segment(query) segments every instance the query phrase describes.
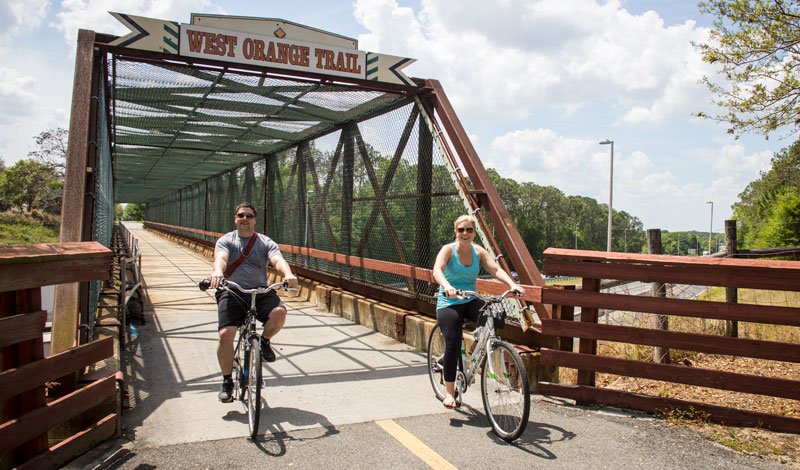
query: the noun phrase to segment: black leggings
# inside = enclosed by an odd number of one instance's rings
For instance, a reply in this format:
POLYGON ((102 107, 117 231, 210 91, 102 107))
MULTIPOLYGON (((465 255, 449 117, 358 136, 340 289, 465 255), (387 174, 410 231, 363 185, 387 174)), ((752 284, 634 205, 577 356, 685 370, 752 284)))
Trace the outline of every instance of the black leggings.
POLYGON ((460 354, 460 347, 462 339, 462 330, 463 324, 467 321, 478 322, 480 310, 486 302, 479 299, 474 299, 466 303, 454 305, 436 310, 437 321, 443 333, 445 344, 445 350, 443 362, 443 372, 444 380, 448 382, 455 382, 457 364, 460 354))

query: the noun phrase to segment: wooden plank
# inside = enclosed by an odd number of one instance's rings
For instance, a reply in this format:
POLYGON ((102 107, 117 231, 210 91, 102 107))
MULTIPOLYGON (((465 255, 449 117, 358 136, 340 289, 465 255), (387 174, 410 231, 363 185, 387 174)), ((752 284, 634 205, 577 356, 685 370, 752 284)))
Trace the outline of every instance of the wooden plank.
POLYGON ((102 257, 110 250, 100 243, 95 241, 88 241, 84 242, 76 242, 8 245, 0 245, 0 270, 5 266, 17 264, 35 264, 56 261, 90 259, 102 257))
POLYGON ((87 429, 68 438, 19 466, 18 470, 35 470, 60 468, 65 463, 87 452, 100 443, 116 435, 118 416, 115 412, 106 416, 87 429))
POLYGON ((716 269, 728 267, 750 269, 785 269, 793 271, 796 275, 800 275, 800 264, 796 261, 770 260, 749 260, 733 258, 696 257, 666 255, 653 255, 647 254, 565 249, 552 247, 546 249, 543 254, 544 260, 555 259, 582 261, 606 261, 621 264, 641 264, 683 266, 711 266, 716 269))
POLYGON ((800 381, 759 376, 666 364, 658 364, 594 355, 566 352, 541 348, 541 363, 583 370, 589 370, 624 376, 642 378, 747 393, 800 400, 800 381))
POLYGON ((30 340, 42 337, 47 319, 47 312, 43 310, 39 310, 34 312, 10 316, 11 317, 0 318, 0 348, 30 340))
POLYGON ((77 259, 71 259, 23 264, 3 265, 0 269, 0 291, 9 291, 58 284, 96 280, 110 279, 113 257, 113 253, 107 249, 105 253, 98 253, 93 258, 77 259))
POLYGON ((717 336, 621 326, 596 324, 592 325, 575 322, 555 320, 543 320, 543 334, 558 336, 570 335, 584 338, 671 348, 700 352, 800 363, 800 345, 786 343, 717 336))
POLYGON ((778 306, 739 304, 683 299, 661 298, 582 291, 566 291, 546 287, 541 290, 542 301, 549 304, 599 308, 615 310, 653 313, 689 317, 738 321, 793 326, 800 326, 800 308, 778 306))
POLYGON ((710 421, 721 423, 726 425, 765 428, 778 432, 793 433, 800 433, 800 419, 784 416, 775 415, 677 399, 657 397, 629 392, 573 385, 568 385, 539 382, 540 391, 543 395, 556 396, 576 400, 577 402, 607 405, 653 413, 657 412, 666 413, 672 410, 681 410, 708 413, 710 421))
POLYGON ((668 265, 597 263, 554 260, 544 260, 543 271, 549 274, 606 279, 616 279, 636 281, 672 283, 777 290, 800 291, 800 285, 797 281, 800 272, 789 269, 741 269, 732 267, 693 265, 682 266, 668 265))
POLYGON ((63 376, 67 373, 75 371, 113 355, 113 337, 107 337, 102 339, 92 342, 23 366, 0 373, 0 401, 4 400, 63 376))
POLYGON ((116 394, 116 378, 114 374, 104 379, 99 380, 88 385, 44 406, 15 419, 10 420, 0 425, 0 454, 5 452, 41 434, 47 434, 50 429, 71 419, 99 404, 116 394))

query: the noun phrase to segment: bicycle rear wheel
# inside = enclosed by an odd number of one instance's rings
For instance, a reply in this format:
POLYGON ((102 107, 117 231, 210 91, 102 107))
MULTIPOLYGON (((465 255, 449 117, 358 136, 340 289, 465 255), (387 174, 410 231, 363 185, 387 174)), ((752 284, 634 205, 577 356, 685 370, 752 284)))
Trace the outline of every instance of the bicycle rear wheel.
POLYGON ((502 439, 510 442, 518 438, 524 431, 528 420, 530 409, 530 393, 527 373, 521 358, 515 349, 510 344, 500 340, 490 341, 481 374, 481 387, 483 403, 489 420, 495 433, 502 439))
POLYGON ((427 359, 429 378, 436 397, 439 401, 443 401, 446 395, 443 374, 443 363, 445 348, 445 344, 443 335, 440 327, 437 323, 432 330, 428 340, 427 359))
POLYGON ((248 365, 249 373, 249 377, 247 389, 247 401, 246 399, 248 417, 248 421, 251 439, 256 439, 258 433, 261 405, 262 371, 262 356, 258 337, 250 338, 250 349, 248 365))

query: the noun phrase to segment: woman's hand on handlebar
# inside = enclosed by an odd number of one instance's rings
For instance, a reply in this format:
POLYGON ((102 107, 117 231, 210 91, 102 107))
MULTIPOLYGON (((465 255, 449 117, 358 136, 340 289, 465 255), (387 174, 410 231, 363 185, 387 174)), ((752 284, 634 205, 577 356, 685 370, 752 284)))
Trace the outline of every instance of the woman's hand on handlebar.
POLYGON ((448 287, 443 289, 444 294, 446 298, 459 298, 462 296, 461 291, 460 291, 456 289, 451 286, 448 287))

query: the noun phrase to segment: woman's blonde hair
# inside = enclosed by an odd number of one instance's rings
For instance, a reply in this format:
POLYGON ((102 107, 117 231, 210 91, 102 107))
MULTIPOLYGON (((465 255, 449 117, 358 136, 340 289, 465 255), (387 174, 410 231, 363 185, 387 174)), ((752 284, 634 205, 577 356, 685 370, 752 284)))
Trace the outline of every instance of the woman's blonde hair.
POLYGON ((473 228, 477 230, 477 222, 475 218, 473 216, 469 215, 461 215, 455 220, 454 225, 454 230, 456 230, 459 224, 467 221, 471 223, 473 227, 473 228))

